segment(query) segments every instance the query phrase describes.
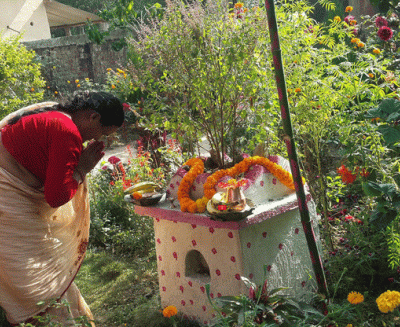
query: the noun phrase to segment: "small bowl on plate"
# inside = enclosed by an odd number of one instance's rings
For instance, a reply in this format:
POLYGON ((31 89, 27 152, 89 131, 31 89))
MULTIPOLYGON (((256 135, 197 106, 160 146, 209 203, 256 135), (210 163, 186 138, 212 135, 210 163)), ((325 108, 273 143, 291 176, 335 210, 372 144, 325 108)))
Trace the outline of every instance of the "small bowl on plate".
POLYGON ((142 206, 151 206, 157 204, 162 198, 164 194, 165 193, 158 193, 158 192, 148 196, 144 196, 140 199, 134 199, 131 194, 128 194, 124 196, 124 200, 127 202, 142 206))
POLYGON ((219 221, 239 221, 244 219, 248 216, 251 215, 254 210, 254 206, 252 202, 251 201, 247 199, 246 202, 246 206, 243 210, 239 211, 221 211, 216 209, 211 205, 211 201, 208 202, 207 207, 206 213, 211 217, 211 219, 219 221))

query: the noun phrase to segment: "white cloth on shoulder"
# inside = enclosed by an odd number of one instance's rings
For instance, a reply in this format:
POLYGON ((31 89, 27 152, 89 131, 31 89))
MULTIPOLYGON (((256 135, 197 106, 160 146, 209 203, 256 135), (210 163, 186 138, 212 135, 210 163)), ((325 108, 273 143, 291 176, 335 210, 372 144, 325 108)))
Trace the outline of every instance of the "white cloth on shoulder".
MULTIPOLYGON (((91 312, 73 281, 79 269, 85 254, 89 236, 90 215, 87 182, 81 184, 72 200, 59 208, 50 208, 45 199, 43 189, 37 189, 32 187, 0 166, 0 305, 6 312, 7 319, 13 324, 18 324, 26 321, 36 315, 46 312, 57 316, 57 320, 67 327, 69 319, 85 315, 93 319, 91 312), (50 302, 64 298, 70 301, 70 310, 49 308, 50 302)), ((0 129, 4 126, 10 117, 19 112, 56 104, 51 102, 47 102, 21 109, 17 112, 10 115, 0 122, 0 129)))

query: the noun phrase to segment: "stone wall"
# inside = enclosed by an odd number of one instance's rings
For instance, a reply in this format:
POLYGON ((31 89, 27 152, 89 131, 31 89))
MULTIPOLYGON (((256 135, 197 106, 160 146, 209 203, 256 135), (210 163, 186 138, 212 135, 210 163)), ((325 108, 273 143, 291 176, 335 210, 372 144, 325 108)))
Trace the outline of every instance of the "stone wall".
POLYGON ((357 20, 360 20, 361 16, 369 15, 372 16, 377 13, 376 10, 371 4, 369 0, 349 0, 349 5, 354 7, 352 14, 357 20))
POLYGON ((125 48, 119 51, 112 50, 112 43, 123 36, 122 31, 114 31, 106 40, 103 44, 99 45, 90 41, 86 35, 78 35, 54 38, 28 42, 23 43, 29 49, 35 51, 43 67, 43 76, 52 90, 65 91, 73 91, 76 86, 74 82, 76 80, 82 81, 88 78, 95 83, 104 83, 107 72, 107 68, 122 68, 126 65, 127 59, 127 49, 125 48))

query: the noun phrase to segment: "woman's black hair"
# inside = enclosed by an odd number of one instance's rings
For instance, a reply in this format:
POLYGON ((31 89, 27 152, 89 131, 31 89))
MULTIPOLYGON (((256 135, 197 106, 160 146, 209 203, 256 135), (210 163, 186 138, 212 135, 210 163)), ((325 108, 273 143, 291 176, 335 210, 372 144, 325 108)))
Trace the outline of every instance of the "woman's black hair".
POLYGON ((71 115, 77 112, 87 110, 92 110, 101 115, 100 123, 104 126, 115 126, 120 127, 124 121, 124 114, 122 102, 116 97, 110 93, 99 91, 84 91, 84 92, 76 92, 72 98, 62 101, 54 106, 37 109, 27 112, 12 118, 7 123, 11 125, 16 123, 21 118, 28 115, 49 111, 61 111, 71 115))

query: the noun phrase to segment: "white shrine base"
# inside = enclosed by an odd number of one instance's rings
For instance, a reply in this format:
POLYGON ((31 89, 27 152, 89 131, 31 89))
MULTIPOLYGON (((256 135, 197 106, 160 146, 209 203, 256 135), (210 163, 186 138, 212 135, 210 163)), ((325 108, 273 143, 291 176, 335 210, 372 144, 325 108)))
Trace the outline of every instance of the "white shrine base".
MULTIPOLYGON (((264 269, 269 290, 280 287, 289 287, 285 293, 299 299, 307 298, 317 289, 312 265, 299 213, 296 194, 293 193, 285 197, 256 207, 252 215, 239 222, 223 222, 211 220, 207 215, 184 213, 178 208, 172 209, 169 202, 163 201, 155 206, 149 207, 135 206, 135 212, 140 215, 154 217, 154 223, 159 282, 162 306, 174 305, 182 313, 190 319, 195 319, 206 324, 214 317, 214 313, 205 293, 205 285, 210 284, 212 298, 249 292, 239 277, 245 276, 259 285, 264 284, 264 269)), ((313 224, 314 232, 318 240, 317 216, 314 203, 308 195, 308 206, 313 224)))

